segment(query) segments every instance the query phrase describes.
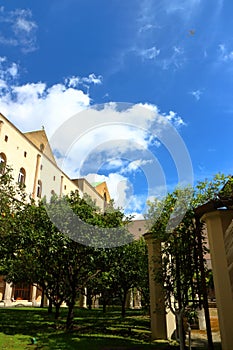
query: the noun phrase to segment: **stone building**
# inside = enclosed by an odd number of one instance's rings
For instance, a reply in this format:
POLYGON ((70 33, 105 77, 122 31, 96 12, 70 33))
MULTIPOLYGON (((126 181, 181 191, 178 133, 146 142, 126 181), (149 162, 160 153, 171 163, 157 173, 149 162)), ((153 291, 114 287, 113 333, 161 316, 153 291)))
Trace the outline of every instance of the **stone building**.
MULTIPOLYGON (((25 185, 26 192, 29 198, 33 198, 36 202, 45 196, 48 201, 53 193, 59 196, 68 195, 69 193, 77 191, 82 198, 84 194, 88 194, 100 209, 101 211, 105 210, 106 204, 110 201, 110 197, 106 182, 93 186, 85 179, 70 179, 69 176, 62 171, 57 164, 44 129, 25 133, 23 133, 10 122, 5 116, 0 113, 0 163, 4 163, 12 168, 12 175, 15 181, 25 185)), ((35 287, 31 286, 26 283, 22 283, 17 285, 11 285, 5 282, 3 276, 0 279, 0 301, 4 300, 6 304, 10 304, 12 300, 29 300, 33 302, 39 298, 39 293, 35 287)))

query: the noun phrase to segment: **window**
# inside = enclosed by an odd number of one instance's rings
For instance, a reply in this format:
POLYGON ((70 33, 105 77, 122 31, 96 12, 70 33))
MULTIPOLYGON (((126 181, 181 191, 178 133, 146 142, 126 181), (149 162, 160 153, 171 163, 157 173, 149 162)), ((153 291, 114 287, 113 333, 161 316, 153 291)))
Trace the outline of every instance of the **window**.
POLYGON ((56 178, 54 175, 53 178, 54 182, 56 178))
POLYGON ((30 296, 30 285, 26 283, 17 283, 14 287, 14 299, 17 300, 29 300, 30 296))
POLYGON ((43 168, 43 165, 40 165, 40 170, 44 169, 43 168))
POLYGON ((19 174, 18 177, 18 182, 20 185, 24 185, 25 183, 26 176, 26 172, 24 168, 20 168, 19 174))
POLYGON ((25 150, 24 155, 25 159, 27 156, 27 152, 25 150))
POLYGON ((64 190, 66 190, 66 185, 64 185, 64 190))
POLYGON ((41 198, 42 192, 42 184, 41 180, 38 180, 37 187, 37 197, 41 198))
POLYGON ((5 139, 4 139, 6 143, 8 141, 8 137, 9 136, 5 135, 5 139))
POLYGON ((0 173, 3 174, 5 170, 6 164, 6 155, 4 153, 0 153, 0 173))

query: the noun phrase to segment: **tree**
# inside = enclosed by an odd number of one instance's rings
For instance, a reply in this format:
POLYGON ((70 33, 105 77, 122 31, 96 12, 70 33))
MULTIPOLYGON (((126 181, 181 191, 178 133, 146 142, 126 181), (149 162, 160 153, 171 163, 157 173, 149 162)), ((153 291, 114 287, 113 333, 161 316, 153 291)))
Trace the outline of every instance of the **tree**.
MULTIPOLYGON (((180 201, 178 206, 178 210, 174 214, 174 209, 179 198, 187 198, 186 191, 190 192, 190 188, 182 189, 177 189, 170 193, 162 200, 155 199, 149 206, 147 218, 152 224, 151 231, 156 239, 161 242, 161 253, 162 261, 160 270, 156 272, 156 278, 163 286, 166 304, 177 317, 180 343, 180 349, 184 349, 184 340, 183 317, 186 310, 191 308, 195 309, 198 304, 201 305, 206 298, 205 273, 203 265, 204 258, 203 257, 206 250, 205 237, 203 234, 203 224, 196 218, 194 209, 198 206, 212 199, 218 199, 219 192, 230 178, 220 174, 216 174, 212 181, 199 182, 193 191, 189 205, 180 201), (179 224, 172 227, 171 223, 179 216, 179 208, 182 213, 183 205, 187 206, 186 212, 179 224)), ((229 185, 227 189, 229 192, 229 185)))
MULTIPOLYGON (((17 244, 14 248, 14 253, 11 261, 8 265, 8 280, 15 282, 22 281, 26 281, 40 285, 48 298, 56 307, 56 317, 58 317, 59 307, 64 300, 68 306, 67 320, 66 325, 67 329, 72 329, 74 316, 74 308, 77 298, 85 286, 99 274, 101 268, 100 259, 100 249, 82 244, 76 240, 80 237, 90 243, 93 236, 95 244, 95 232, 98 227, 108 228, 111 227, 116 227, 115 234, 124 232, 123 214, 119 211, 113 210, 103 214, 94 205, 87 202, 85 198, 80 198, 77 193, 73 193, 61 200, 55 196, 51 200, 49 204, 41 202, 36 205, 33 202, 24 207, 18 216, 17 234, 18 238, 17 244), (62 232, 55 226, 56 218, 62 221, 62 232), (76 226, 76 222, 72 220, 74 213, 82 223, 76 226), (117 229, 118 226, 122 227, 122 231, 117 229), (72 239, 75 232, 75 240, 72 239)), ((99 238, 105 240, 107 238, 100 235, 99 238)), ((118 242, 118 237, 116 236, 114 241, 118 242)), ((125 239, 122 235, 121 239, 125 239)))
POLYGON ((9 261, 14 257, 15 250, 15 246, 18 242, 17 227, 17 219, 20 213, 24 208, 26 204, 26 195, 24 189, 24 187, 19 185, 18 183, 14 183, 14 181, 11 168, 1 163, 0 166, 0 236, 1 240, 0 247, 0 252, 1 256, 0 263, 0 272, 3 276, 7 274, 9 261))

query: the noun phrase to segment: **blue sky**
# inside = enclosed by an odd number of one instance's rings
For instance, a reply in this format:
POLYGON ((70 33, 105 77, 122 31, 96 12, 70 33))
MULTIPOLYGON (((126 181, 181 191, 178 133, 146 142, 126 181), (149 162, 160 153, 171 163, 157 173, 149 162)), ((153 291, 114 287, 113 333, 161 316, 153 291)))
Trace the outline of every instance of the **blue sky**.
MULTIPOLYGON (((43 124, 50 138, 59 126, 73 115, 92 105, 113 102, 126 102, 148 106, 168 119, 184 140, 191 158, 195 181, 209 177, 219 171, 228 174, 233 172, 232 140, 233 118, 233 24, 232 20, 233 4, 231 0, 214 0, 210 2, 203 0, 128 0, 124 1, 90 0, 43 0, 39 2, 19 1, 0 1, 0 111, 19 128, 23 131, 40 129, 43 124)), ((139 213, 145 209, 145 202, 148 196, 148 180, 141 167, 146 155, 126 156, 122 146, 117 154, 111 151, 111 157, 106 155, 102 148, 97 151, 102 156, 96 180, 107 179, 112 194, 115 198, 120 197, 119 205, 128 207, 128 211, 139 213)), ((141 135, 137 129, 132 137, 131 130, 129 134, 131 139, 145 141, 145 147, 156 156, 165 174, 167 190, 172 189, 179 179, 172 157, 161 142, 150 142, 147 135, 141 135)), ((87 159, 80 174, 75 159, 64 167, 72 176, 87 175, 95 171, 97 148, 87 159)), ((94 143, 86 140, 82 145, 84 153, 94 143)), ((153 194, 161 194, 159 183, 155 183, 157 190, 153 194)), ((97 140, 102 137, 96 134, 92 139, 97 140)), ((89 175, 90 182, 94 176, 89 175)), ((112 134, 112 140, 117 137, 112 134)))

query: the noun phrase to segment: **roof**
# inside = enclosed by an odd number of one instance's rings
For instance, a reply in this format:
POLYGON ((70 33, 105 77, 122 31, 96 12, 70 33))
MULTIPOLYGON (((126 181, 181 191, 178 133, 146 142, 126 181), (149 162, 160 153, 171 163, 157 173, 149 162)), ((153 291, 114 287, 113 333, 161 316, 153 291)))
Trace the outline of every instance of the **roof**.
POLYGON ((43 153, 55 164, 56 164, 56 160, 55 159, 51 148, 45 131, 44 129, 42 130, 38 130, 24 133, 25 136, 43 153))
POLYGON ((90 184, 94 187, 96 187, 104 182, 101 181, 99 182, 94 182, 90 184))

